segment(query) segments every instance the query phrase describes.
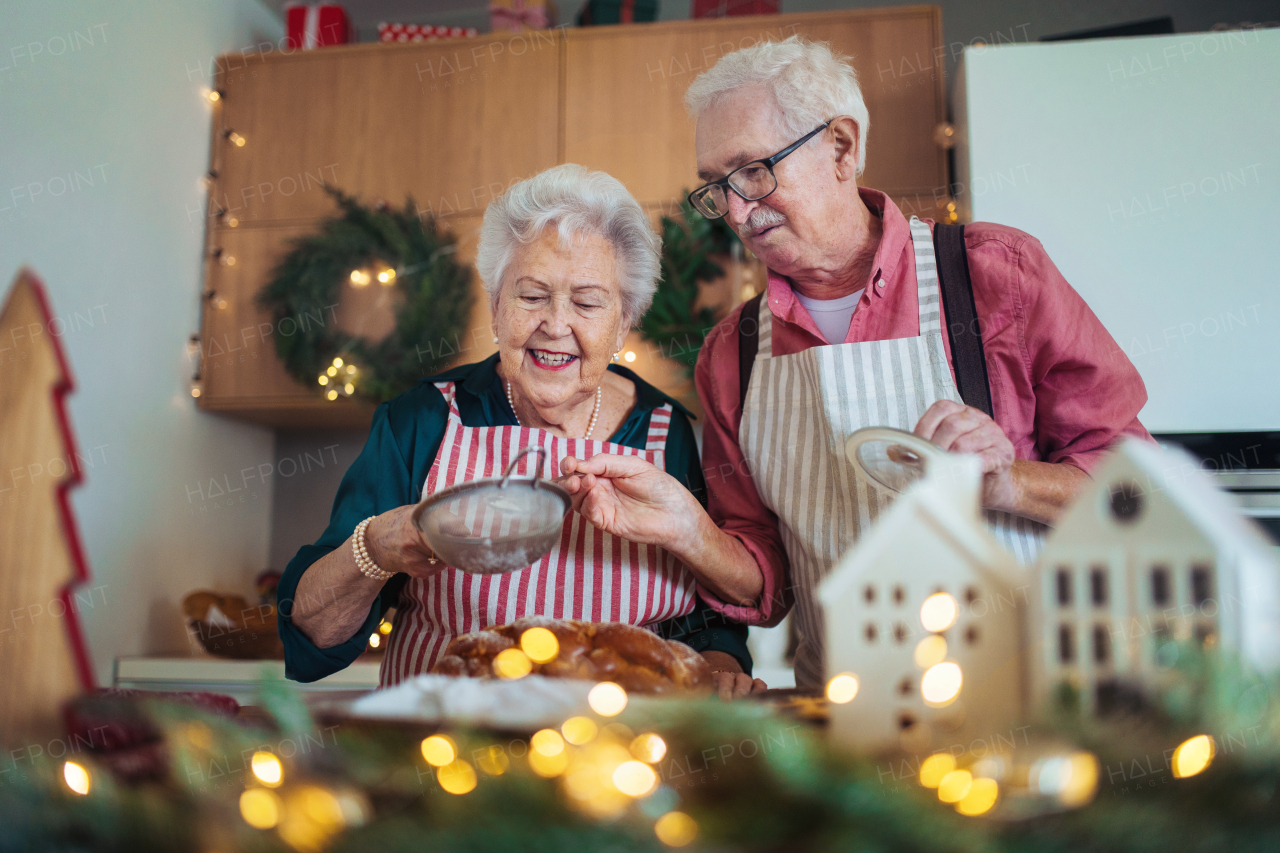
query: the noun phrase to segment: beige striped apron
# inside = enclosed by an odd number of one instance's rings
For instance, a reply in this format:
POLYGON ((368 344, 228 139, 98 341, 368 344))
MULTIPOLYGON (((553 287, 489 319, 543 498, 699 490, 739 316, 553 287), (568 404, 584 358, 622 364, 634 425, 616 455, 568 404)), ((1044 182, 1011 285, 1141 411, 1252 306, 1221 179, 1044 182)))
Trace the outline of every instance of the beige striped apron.
MULTIPOLYGON (((527 568, 500 575, 477 575, 449 567, 428 579, 410 578, 399 596, 395 623, 380 670, 380 684, 386 687, 430 669, 453 637, 534 614, 596 622, 620 621, 643 626, 690 613, 695 608, 695 580, 682 564, 664 549, 623 540, 592 526, 579 512, 567 514, 561 539, 548 555, 527 568)), ((548 450, 542 477, 557 477, 561 459, 570 454, 583 460, 599 453, 638 456, 663 469, 672 410, 670 403, 652 411, 644 450, 607 442, 563 438, 542 430, 516 426, 466 427, 457 408, 454 382, 436 383, 450 408, 446 433, 421 491, 424 498, 448 486, 484 477, 500 476, 521 449, 535 444, 548 450)), ((516 476, 532 476, 538 456, 530 453, 519 462, 516 476)))
MULTIPOLYGON (((894 497, 858 473, 845 456, 845 441, 852 432, 865 427, 886 426, 911 431, 931 404, 942 399, 962 402, 947 363, 942 336, 940 297, 931 230, 914 216, 911 220, 919 304, 919 337, 817 346, 792 355, 772 356, 769 301, 762 300, 759 322, 759 345, 743 409, 739 440, 762 501, 778 516, 781 535, 789 559, 799 640, 795 662, 797 685, 810 689, 824 684, 822 612, 815 592, 823 579, 894 497)), ((1040 523, 1006 513, 989 511, 984 514, 994 533, 1023 564, 1033 561, 1047 528, 1040 523)))

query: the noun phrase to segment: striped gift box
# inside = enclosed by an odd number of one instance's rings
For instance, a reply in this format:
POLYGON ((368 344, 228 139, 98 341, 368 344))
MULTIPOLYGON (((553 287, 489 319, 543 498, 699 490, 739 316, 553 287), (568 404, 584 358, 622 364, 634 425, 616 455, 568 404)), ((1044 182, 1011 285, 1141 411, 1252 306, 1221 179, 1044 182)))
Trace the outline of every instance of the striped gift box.
POLYGON ((418 24, 384 23, 379 24, 379 40, 383 42, 417 42, 451 38, 465 38, 478 36, 478 29, 469 27, 448 27, 418 24))

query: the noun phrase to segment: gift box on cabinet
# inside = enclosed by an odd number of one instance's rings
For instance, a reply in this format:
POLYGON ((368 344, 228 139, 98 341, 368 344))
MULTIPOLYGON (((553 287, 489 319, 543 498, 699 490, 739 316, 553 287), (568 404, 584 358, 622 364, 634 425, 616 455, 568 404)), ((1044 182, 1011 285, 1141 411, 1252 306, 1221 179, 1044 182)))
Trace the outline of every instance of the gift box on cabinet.
POLYGON ((491 32, 520 32, 526 30, 544 29, 554 25, 556 16, 556 8, 552 0, 494 0, 489 4, 491 32))
POLYGON ((659 0, 588 0, 578 17, 578 25, 583 26, 622 24, 641 22, 652 22, 657 20, 659 8, 659 0))
POLYGON ((413 42, 430 41, 448 38, 466 38, 478 36, 478 29, 471 27, 451 27, 415 24, 385 23, 379 23, 379 42, 413 42))
POLYGON ((750 15, 776 14, 780 13, 780 0, 692 0, 691 17, 695 19, 750 15))
POLYGON ((290 4, 285 7, 286 38, 289 49, 296 50, 343 44, 354 41, 355 32, 343 7, 337 4, 290 4))

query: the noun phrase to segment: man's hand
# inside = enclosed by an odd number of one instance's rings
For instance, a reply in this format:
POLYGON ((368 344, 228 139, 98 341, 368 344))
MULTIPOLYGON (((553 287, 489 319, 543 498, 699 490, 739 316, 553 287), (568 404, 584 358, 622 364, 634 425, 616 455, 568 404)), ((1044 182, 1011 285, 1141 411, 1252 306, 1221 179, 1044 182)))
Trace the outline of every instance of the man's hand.
POLYGON ((950 401, 937 401, 929 408, 916 427, 914 434, 932 441, 947 452, 976 454, 981 458, 984 472, 982 500, 983 507, 1010 512, 1048 524, 1055 523, 1065 507, 1072 502, 1089 479, 1084 471, 1067 462, 1052 463, 1015 459, 1013 445, 999 425, 981 411, 950 401))
POLYGON ((917 436, 931 441, 945 451, 978 455, 982 462, 983 478, 982 503, 986 508, 1016 512, 1018 496, 1013 474, 1015 452, 1012 443, 998 424, 990 417, 979 410, 948 400, 939 400, 930 406, 913 431, 917 436))
POLYGON ((563 485, 572 496, 574 508, 595 526, 611 534, 633 542, 663 546, 669 542, 692 536, 702 510, 693 496, 673 477, 639 457, 608 454, 599 454, 586 461, 569 456, 562 460, 561 470, 567 476, 563 485))
POLYGON ((722 701, 729 701, 767 690, 767 685, 760 678, 753 679, 742 671, 742 667, 736 658, 726 652, 708 651, 701 654, 711 665, 713 672, 712 676, 715 692, 722 701))

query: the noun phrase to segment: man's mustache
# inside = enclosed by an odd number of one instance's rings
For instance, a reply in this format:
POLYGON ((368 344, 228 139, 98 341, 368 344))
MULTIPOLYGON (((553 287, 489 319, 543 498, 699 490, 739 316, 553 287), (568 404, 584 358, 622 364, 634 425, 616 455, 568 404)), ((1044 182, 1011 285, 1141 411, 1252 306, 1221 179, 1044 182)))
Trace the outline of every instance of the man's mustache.
POLYGON ((751 213, 746 221, 739 230, 739 236, 745 240, 763 229, 780 225, 786 222, 786 217, 772 208, 762 206, 751 213))

